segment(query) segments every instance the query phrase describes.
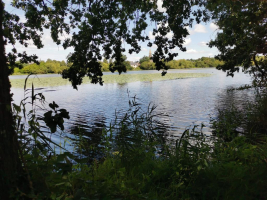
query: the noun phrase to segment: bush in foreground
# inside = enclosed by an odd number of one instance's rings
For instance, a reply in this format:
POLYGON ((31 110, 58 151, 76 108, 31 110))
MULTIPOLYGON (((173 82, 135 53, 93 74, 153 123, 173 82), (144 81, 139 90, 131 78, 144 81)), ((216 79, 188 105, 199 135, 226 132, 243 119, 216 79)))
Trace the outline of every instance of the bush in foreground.
MULTIPOLYGON (((39 120, 44 120, 51 133, 55 131, 55 127, 62 129, 62 120, 56 121, 60 117, 67 117, 66 112, 58 107, 55 103, 49 104, 49 108, 44 118, 36 116, 36 112, 30 111, 30 126, 20 130, 21 140, 21 158, 24 162, 24 166, 27 170, 32 187, 30 192, 13 190, 12 197, 21 199, 25 198, 44 199, 265 199, 267 194, 266 187, 267 181, 266 160, 267 154, 266 141, 251 143, 251 139, 245 136, 237 136, 226 142, 222 136, 207 136, 203 134, 200 127, 194 127, 190 130, 186 130, 177 140, 166 140, 167 127, 158 120, 160 116, 155 113, 155 106, 150 106, 148 110, 144 112, 134 98, 130 103, 130 109, 122 118, 114 120, 110 127, 103 129, 102 149, 102 157, 93 159, 74 152, 63 151, 60 155, 50 148, 51 140, 44 136, 39 120), (51 123, 53 117, 55 124, 51 123), (29 137, 25 134, 25 130, 29 137)), ((17 119, 21 119, 20 112, 25 108, 14 105, 17 119)), ((84 148, 86 139, 80 136, 78 146, 84 148)), ((34 99, 45 100, 41 94, 36 94, 34 99)))

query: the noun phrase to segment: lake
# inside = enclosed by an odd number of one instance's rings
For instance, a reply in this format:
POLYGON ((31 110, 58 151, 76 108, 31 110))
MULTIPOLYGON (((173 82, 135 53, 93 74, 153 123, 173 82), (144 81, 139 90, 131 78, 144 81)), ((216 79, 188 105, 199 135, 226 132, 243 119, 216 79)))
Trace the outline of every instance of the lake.
MULTIPOLYGON (((213 75, 208 77, 179 79, 173 80, 140 82, 134 82, 122 84, 112 83, 102 85, 84 84, 78 87, 78 91, 72 88, 70 84, 61 86, 44 88, 38 92, 42 91, 48 103, 55 101, 60 107, 68 110, 71 117, 66 128, 66 133, 78 126, 88 131, 103 127, 103 124, 108 125, 111 121, 115 119, 115 111, 121 115, 129 108, 128 103, 129 102, 128 91, 131 97, 135 95, 145 111, 150 103, 157 105, 156 112, 161 114, 160 120, 170 126, 170 134, 175 135, 181 134, 184 130, 190 126, 203 124, 207 126, 203 129, 205 133, 210 133, 209 122, 211 117, 216 116, 217 107, 223 102, 230 104, 233 100, 237 101, 244 98, 248 98, 253 94, 241 91, 234 91, 229 96, 228 89, 251 83, 250 76, 241 72, 235 74, 234 78, 230 77, 226 77, 226 73, 212 68, 207 69, 169 70, 168 73, 207 73, 213 75)), ((14 95, 14 100, 17 104, 24 96, 23 89, 17 88, 11 88, 14 95)), ((157 71, 131 71, 126 74, 132 74, 161 73, 157 71)), ((38 77, 58 77, 59 75, 51 74, 53 75, 38 75, 38 77)), ((24 78, 27 76, 11 76, 10 79, 19 79, 24 78)))

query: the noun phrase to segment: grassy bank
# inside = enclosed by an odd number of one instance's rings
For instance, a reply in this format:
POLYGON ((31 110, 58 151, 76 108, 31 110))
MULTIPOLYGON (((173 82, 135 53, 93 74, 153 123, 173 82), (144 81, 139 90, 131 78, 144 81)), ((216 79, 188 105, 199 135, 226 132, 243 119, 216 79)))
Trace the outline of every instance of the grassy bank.
MULTIPOLYGON (((193 78, 206 77, 211 76, 211 74, 199 73, 168 73, 164 76, 161 76, 160 72, 155 74, 132 74, 110 75, 104 75, 103 78, 104 84, 115 83, 121 84, 140 81, 143 82, 159 81, 166 80, 170 80, 188 78, 193 78)), ((28 87, 31 87, 32 82, 33 83, 35 87, 49 87, 65 85, 70 84, 70 83, 67 79, 63 79, 60 77, 52 77, 38 78, 38 75, 37 77, 31 78, 28 79, 27 84, 28 87)), ((25 79, 11 79, 11 83, 12 87, 19 88, 23 88, 25 83, 25 79)), ((84 78, 82 83, 90 83, 90 82, 89 78, 84 78)))

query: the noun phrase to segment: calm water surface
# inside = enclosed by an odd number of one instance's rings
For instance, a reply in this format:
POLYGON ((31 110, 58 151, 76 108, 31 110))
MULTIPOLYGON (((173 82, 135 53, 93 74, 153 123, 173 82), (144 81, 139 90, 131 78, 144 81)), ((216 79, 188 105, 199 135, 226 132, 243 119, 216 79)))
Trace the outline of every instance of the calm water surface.
MULTIPOLYGON (((78 91, 73 89, 70 85, 65 86, 45 88, 42 91, 46 98, 47 102, 55 101, 61 108, 66 108, 70 113, 71 118, 68 123, 67 131, 78 125, 89 130, 102 127, 103 123, 107 125, 115 118, 115 111, 122 113, 129 108, 128 103, 129 100, 127 91, 130 91, 130 96, 136 96, 145 110, 151 102, 157 106, 156 112, 163 114, 160 120, 171 126, 171 133, 175 135, 182 133, 185 129, 194 124, 199 125, 203 123, 208 126, 204 130, 207 134, 211 131, 208 125, 211 116, 215 116, 217 106, 226 99, 229 100, 229 96, 226 89, 252 83, 249 75, 241 73, 237 73, 234 78, 230 77, 226 77, 226 73, 213 68, 209 69, 172 70, 171 70, 167 73, 209 73, 213 75, 209 77, 182 79, 164 81, 144 82, 137 82, 120 85, 118 84, 104 84, 104 86, 89 84, 85 84, 78 87, 78 91)), ((249 98, 247 92, 240 91, 230 95, 230 99, 237 100, 243 98, 249 98)), ((23 97, 23 89, 11 89, 14 94, 14 101, 18 103, 23 97)), ((127 73, 161 73, 157 71, 135 71, 127 73)), ((11 78, 23 78, 27 76, 11 76, 11 78)), ((39 75, 39 77, 55 76, 59 75, 39 75)))

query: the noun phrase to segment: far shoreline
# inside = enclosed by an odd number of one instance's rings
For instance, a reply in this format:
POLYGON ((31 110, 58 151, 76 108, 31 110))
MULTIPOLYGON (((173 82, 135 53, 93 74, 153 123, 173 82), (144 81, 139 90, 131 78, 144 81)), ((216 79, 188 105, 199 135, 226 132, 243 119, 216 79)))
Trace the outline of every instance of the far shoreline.
MULTIPOLYGON (((200 68, 196 68, 198 67, 194 68, 189 68, 173 69, 168 69, 167 72, 169 71, 180 70, 197 70, 195 69, 199 70, 212 69, 217 67, 200 68)), ((153 69, 155 70, 127 70, 126 73, 121 73, 123 74, 127 74, 129 72, 160 72, 161 70, 157 71, 159 70, 153 69)), ((50 75, 48 76, 52 75, 56 75, 55 77, 62 75, 58 73, 48 73, 46 74, 31 74, 31 76, 39 76, 39 75, 43 76, 46 75, 44 76, 50 75)), ((25 78, 30 74, 12 74, 8 76, 10 77, 21 76, 25 76, 25 78)), ((103 75, 114 74, 118 74, 120 73, 116 72, 113 73, 109 71, 103 71, 103 75)))

